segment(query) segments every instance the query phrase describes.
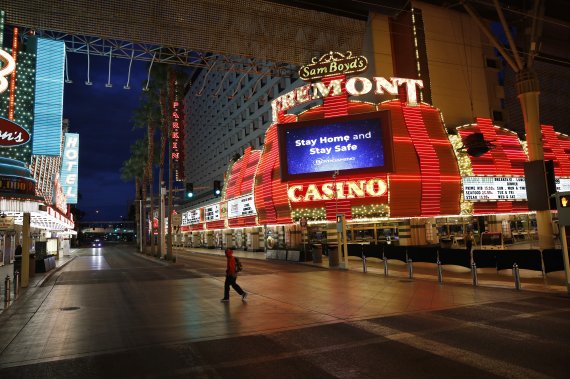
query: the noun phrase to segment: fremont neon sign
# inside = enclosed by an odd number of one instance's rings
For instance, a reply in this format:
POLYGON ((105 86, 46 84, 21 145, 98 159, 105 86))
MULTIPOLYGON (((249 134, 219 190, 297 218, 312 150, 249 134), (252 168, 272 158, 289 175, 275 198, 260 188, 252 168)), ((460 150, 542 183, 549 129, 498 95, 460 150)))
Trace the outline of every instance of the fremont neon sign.
POLYGON ((350 199, 370 197, 380 197, 386 194, 388 188, 385 180, 377 178, 368 180, 348 181, 327 182, 320 185, 312 184, 306 185, 292 185, 287 189, 288 197, 291 202, 306 202, 341 199, 350 199))
POLYGON ((272 112, 273 122, 277 121, 279 112, 284 112, 296 106, 318 99, 342 94, 342 84, 345 80, 345 88, 347 93, 352 96, 358 96, 365 95, 373 91, 377 95, 387 94, 394 95, 398 95, 398 88, 405 85, 408 105, 417 105, 418 101, 418 97, 416 87, 423 88, 423 80, 391 77, 389 80, 382 77, 373 77, 372 80, 365 77, 352 77, 348 79, 343 78, 331 80, 328 85, 322 82, 311 83, 297 88, 279 97, 272 101, 272 112))

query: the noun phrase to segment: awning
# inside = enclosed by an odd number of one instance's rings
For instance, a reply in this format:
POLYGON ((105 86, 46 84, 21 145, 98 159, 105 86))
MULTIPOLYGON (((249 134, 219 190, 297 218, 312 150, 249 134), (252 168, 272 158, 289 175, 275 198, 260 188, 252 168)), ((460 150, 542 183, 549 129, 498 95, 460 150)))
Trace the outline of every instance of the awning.
MULTIPOLYGON (((30 227, 40 229, 54 231, 71 231, 74 227, 74 223, 52 208, 42 206, 37 208, 39 210, 30 211, 30 227)), ((23 216, 24 212, 19 212, 0 210, 7 216, 14 217, 14 223, 17 225, 23 225, 23 216)))

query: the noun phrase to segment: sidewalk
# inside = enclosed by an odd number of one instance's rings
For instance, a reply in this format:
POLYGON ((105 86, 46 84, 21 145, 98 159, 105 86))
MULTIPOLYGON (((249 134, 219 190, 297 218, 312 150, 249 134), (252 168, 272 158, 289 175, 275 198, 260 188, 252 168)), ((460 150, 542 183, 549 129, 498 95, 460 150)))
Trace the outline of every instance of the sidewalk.
MULTIPOLYGON (((540 272, 520 270, 521 290, 526 290, 553 293, 568 293, 563 272, 555 272, 543 277, 540 272)), ((495 287, 515 289, 515 283, 512 274, 512 270, 477 269, 478 286, 485 287, 495 287)), ((443 285, 449 283, 468 285, 474 285, 470 270, 456 266, 443 266, 443 285)), ((437 265, 428 263, 413 263, 413 280, 419 280, 438 281, 437 265)), ((389 276, 410 281, 408 267, 404 262, 390 260, 388 267, 389 276)), ((367 261, 367 275, 384 275, 384 261, 370 257, 367 261)), ((220 249, 195 248, 174 248, 175 253, 180 252, 194 253, 224 256, 224 251, 220 249)), ((239 250, 234 250, 234 256, 241 258, 267 260, 265 252, 255 252, 239 250)), ((363 272, 362 260, 356 257, 349 257, 349 271, 363 272)), ((322 256, 322 263, 306 262, 290 262, 292 263, 316 266, 330 269, 328 256, 322 256)), ((512 247, 517 249, 534 248, 531 243, 524 244, 517 244, 512 247)))
MULTIPOLYGON (((1 290, 0 297, 0 313, 14 302, 14 263, 11 263, 0 266, 0 286, 1 290), (10 302, 6 304, 5 297, 5 281, 7 276, 9 276, 10 282, 10 302)), ((62 255, 56 262, 56 267, 48 272, 42 273, 36 273, 29 278, 29 284, 27 288, 20 288, 19 298, 23 296, 29 291, 33 291, 39 287, 53 274, 75 258, 74 251, 77 249, 72 249, 69 255, 62 255)))

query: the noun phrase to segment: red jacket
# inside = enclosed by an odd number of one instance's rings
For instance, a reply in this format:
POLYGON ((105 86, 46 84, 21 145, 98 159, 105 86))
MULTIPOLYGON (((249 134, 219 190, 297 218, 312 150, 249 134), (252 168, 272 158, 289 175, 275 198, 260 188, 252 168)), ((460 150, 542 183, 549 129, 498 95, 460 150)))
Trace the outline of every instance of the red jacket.
POLYGON ((233 251, 230 249, 226 249, 225 253, 227 261, 226 275, 235 276, 237 275, 236 270, 236 266, 235 259, 233 256, 233 251))

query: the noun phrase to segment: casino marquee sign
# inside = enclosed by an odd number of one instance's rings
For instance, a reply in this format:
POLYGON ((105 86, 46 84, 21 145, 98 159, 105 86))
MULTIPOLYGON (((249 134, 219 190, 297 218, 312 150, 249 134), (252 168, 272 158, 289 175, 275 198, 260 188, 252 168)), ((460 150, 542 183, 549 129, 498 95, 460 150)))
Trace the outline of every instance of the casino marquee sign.
POLYGON ((299 75, 302 80, 309 81, 328 76, 363 72, 367 69, 368 63, 367 58, 363 56, 353 56, 351 50, 344 54, 332 51, 318 58, 313 57, 311 63, 303 66, 299 70, 299 75))

